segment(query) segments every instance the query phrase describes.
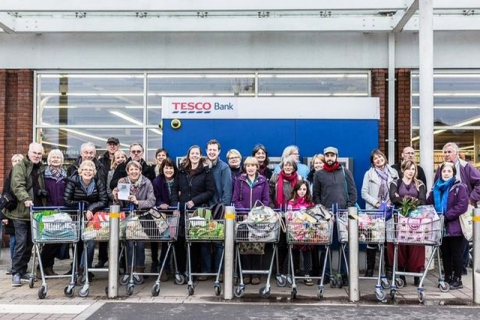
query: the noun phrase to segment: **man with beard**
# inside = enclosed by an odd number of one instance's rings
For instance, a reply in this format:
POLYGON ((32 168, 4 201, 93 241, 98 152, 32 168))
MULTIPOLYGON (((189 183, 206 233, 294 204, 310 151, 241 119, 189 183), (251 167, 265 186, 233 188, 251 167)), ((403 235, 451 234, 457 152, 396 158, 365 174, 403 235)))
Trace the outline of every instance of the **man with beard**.
MULTIPOLYGON (((348 169, 343 167, 338 161, 338 149, 331 146, 324 149, 325 162, 322 170, 317 171, 314 176, 313 192, 314 202, 317 204, 321 204, 328 208, 331 208, 333 204, 338 204, 338 209, 346 209, 355 206, 357 199, 357 192, 352 173, 348 169)), ((346 261, 342 266, 341 270, 343 286, 348 286, 348 278, 345 266, 346 266, 346 261)), ((334 232, 334 237, 337 237, 336 225, 335 223, 334 232)))

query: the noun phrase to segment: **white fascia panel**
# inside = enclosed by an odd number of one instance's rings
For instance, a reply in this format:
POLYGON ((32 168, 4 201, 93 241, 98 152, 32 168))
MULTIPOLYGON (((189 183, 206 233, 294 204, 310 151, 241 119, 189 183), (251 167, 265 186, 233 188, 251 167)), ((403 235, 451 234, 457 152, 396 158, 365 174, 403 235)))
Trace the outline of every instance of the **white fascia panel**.
POLYGON ((389 17, 377 17, 373 18, 361 17, 332 17, 328 18, 296 17, 268 18, 246 17, 222 17, 208 18, 186 17, 154 18, 141 19, 124 17, 123 18, 106 17, 102 18, 69 19, 57 18, 16 18, 15 31, 20 33, 31 32, 39 33, 56 32, 244 32, 293 31, 345 31, 374 32, 388 31, 392 30, 393 19, 389 17))
MULTIPOLYGON (((433 16, 433 27, 434 31, 476 31, 480 30, 480 16, 474 15, 470 16, 433 16)), ((419 17, 417 16, 411 19, 406 25, 403 30, 406 31, 418 31, 419 27, 419 17)))
POLYGON ((406 9, 413 0, 364 0, 360 1, 356 0, 339 0, 335 1, 329 0, 264 0, 260 1, 256 0, 231 1, 217 0, 173 0, 163 1, 141 0, 132 1, 130 0, 84 0, 80 1, 76 0, 41 0, 36 1, 22 0, 2 0, 0 4, 0 11, 10 12, 120 12, 187 11, 275 11, 300 10, 391 10, 406 9))

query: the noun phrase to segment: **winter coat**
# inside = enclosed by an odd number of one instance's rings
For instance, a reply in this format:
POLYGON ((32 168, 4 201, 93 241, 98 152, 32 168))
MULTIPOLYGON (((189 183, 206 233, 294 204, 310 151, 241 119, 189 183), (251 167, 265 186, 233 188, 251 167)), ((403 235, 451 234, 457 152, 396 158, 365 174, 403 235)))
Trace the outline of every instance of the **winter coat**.
MULTIPOLYGON (((119 165, 118 165, 113 174, 113 176, 110 182, 110 187, 112 190, 117 187, 118 183, 118 180, 121 178, 127 177, 128 175, 126 171, 126 165, 133 159, 129 158, 128 158, 126 162, 119 165)), ((144 159, 141 159, 140 164, 142 167, 142 175, 144 176, 151 181, 153 181, 155 177, 154 168, 148 164, 146 163, 144 159)))
POLYGON ((357 192, 354 180, 351 171, 346 168, 342 168, 341 164, 335 171, 331 172, 324 169, 316 172, 314 176, 313 195, 315 204, 321 204, 328 208, 337 203, 340 209, 344 209, 355 206, 357 199, 357 192), (347 189, 348 191, 348 197, 347 194, 347 189))
MULTIPOLYGON (((151 208, 155 206, 155 199, 154 190, 152 184, 150 180, 144 176, 142 176, 141 184, 138 191, 135 195, 138 202, 137 208, 141 210, 143 209, 147 209, 151 208)), ((115 203, 119 203, 121 207, 128 207, 130 203, 129 201, 119 201, 115 203)), ((118 183, 129 183, 126 178, 122 178, 118 180, 118 183)))
POLYGON ((253 186, 251 187, 248 182, 248 178, 247 174, 242 174, 236 179, 232 200, 235 208, 252 208, 257 200, 261 201, 264 205, 269 206, 270 202, 269 193, 269 186, 267 178, 262 175, 258 174, 253 186))
POLYGON ((65 206, 72 207, 78 207, 80 202, 84 202, 86 206, 85 207, 85 211, 89 210, 90 211, 95 212, 104 209, 108 204, 108 198, 105 186, 101 180, 94 178, 95 185, 94 190, 92 194, 88 196, 86 191, 80 182, 81 178, 78 174, 68 178, 68 179, 64 195, 64 200, 65 206))
POLYGON ((194 175, 190 176, 188 171, 181 167, 175 178, 171 196, 170 197, 171 203, 176 203, 180 202, 180 209, 184 208, 186 202, 193 201, 195 207, 208 206, 209 202, 213 196, 215 191, 215 187, 213 175, 211 169, 206 165, 204 160, 202 160, 194 175))
MULTIPOLYGON (((107 179, 107 177, 108 169, 105 169, 103 165, 95 158, 92 161, 94 162, 96 170, 97 171, 95 176, 99 181, 100 179, 105 186, 107 179)), ((67 177, 69 178, 75 175, 78 175, 78 169, 82 161, 81 155, 80 157, 78 157, 74 164, 68 167, 67 172, 67 177)))
MULTIPOLYGON (((155 204, 157 207, 163 204, 171 205, 169 189, 164 175, 163 174, 159 174, 152 182, 154 193, 156 200, 156 204, 155 204)), ((177 204, 172 204, 175 205, 177 204)))
POLYGON ((212 206, 218 203, 221 203, 227 206, 231 205, 232 197, 232 180, 230 167, 226 163, 219 159, 217 159, 216 163, 212 165, 211 171, 213 175, 215 187, 214 196, 209 200, 209 205, 212 206))
MULTIPOLYGON (((34 165, 26 156, 23 160, 15 165, 12 170, 11 191, 17 198, 17 207, 11 211, 5 209, 4 215, 13 220, 17 220, 30 221, 30 208, 24 206, 24 202, 29 200, 31 201, 35 201, 35 194, 38 190, 37 187, 40 189, 45 189, 44 176, 45 166, 40 161, 39 165, 37 182, 35 185, 31 179, 31 175, 34 165)), ((46 206, 46 198, 41 196, 41 206, 46 206)))
MULTIPOLYGON (((462 230, 460 225, 459 216, 467 211, 468 206, 469 202, 467 188, 465 184, 458 180, 456 180, 452 185, 449 190, 447 202, 447 210, 444 214, 444 222, 447 232, 448 236, 463 236, 462 230)), ((431 205, 435 204, 434 196, 432 191, 429 196, 426 203, 431 205)))
MULTIPOLYGON (((277 202, 278 182, 279 178, 279 174, 274 173, 271 178, 269 182, 270 190, 270 207, 275 208, 279 208, 281 205, 283 209, 290 198, 293 188, 290 183, 289 181, 284 180, 283 187, 283 192, 286 203, 279 204, 275 202, 277 202)), ((298 173, 296 173, 297 175, 297 183, 303 180, 302 176, 298 173)))
POLYGON ((66 176, 66 172, 62 169, 65 175, 64 177, 60 177, 57 181, 51 177, 50 170, 47 168, 45 172, 44 181, 45 179, 45 189, 48 193, 47 198, 47 206, 64 206, 64 200, 63 198, 65 191, 67 181, 66 176))
MULTIPOLYGON (((361 197, 365 200, 366 204, 366 209, 376 209, 375 205, 380 202, 378 197, 381 184, 381 179, 373 166, 365 173, 364 177, 361 192, 361 197)), ((398 178, 398 172, 387 164, 388 177, 387 182, 387 188, 389 188, 392 181, 398 178)))

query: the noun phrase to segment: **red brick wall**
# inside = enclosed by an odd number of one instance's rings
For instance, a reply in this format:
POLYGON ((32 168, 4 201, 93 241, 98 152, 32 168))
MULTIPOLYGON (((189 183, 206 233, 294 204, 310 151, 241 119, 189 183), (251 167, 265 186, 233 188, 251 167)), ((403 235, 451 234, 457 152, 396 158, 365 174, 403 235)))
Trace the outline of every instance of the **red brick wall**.
MULTIPOLYGON (((395 89, 396 93, 395 104, 395 156, 398 161, 403 148, 411 144, 411 117, 410 113, 411 105, 410 90, 411 92, 410 75, 411 71, 408 69, 396 69, 395 74, 395 89)), ((375 69, 371 71, 371 93, 372 97, 379 97, 380 103, 379 139, 378 144, 379 149, 388 156, 388 73, 388 69, 375 69)))
POLYGON ((33 137, 33 111, 34 83, 33 72, 30 70, 0 70, 0 147, 3 152, 0 153, 0 187, 3 187, 3 180, 11 168, 11 156, 16 153, 27 154, 28 146, 32 141, 33 137))

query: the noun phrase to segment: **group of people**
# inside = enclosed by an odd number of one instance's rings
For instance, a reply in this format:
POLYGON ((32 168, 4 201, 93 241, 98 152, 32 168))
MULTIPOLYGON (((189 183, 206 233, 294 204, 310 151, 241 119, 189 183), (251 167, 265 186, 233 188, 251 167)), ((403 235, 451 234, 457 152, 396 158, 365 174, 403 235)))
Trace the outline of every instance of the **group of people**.
MULTIPOLYGON (((27 267, 31 255, 30 207, 55 206, 77 207, 80 202, 85 204, 85 218, 90 221, 94 214, 111 204, 132 205, 139 210, 145 210, 155 206, 164 209, 179 205, 181 218, 175 249, 177 253, 179 272, 184 273, 186 268, 185 223, 183 208, 192 209, 196 207, 233 204, 237 209, 250 209, 258 202, 276 209, 300 209, 320 204, 330 208, 334 203, 341 209, 357 205, 357 191, 352 173, 338 161, 339 151, 334 147, 326 147, 322 154, 314 155, 310 168, 299 161, 299 147, 291 145, 285 148, 279 165, 271 169, 267 148, 261 144, 255 145, 249 157, 243 158, 239 150, 231 149, 226 154, 227 164, 220 159, 221 145, 217 140, 207 141, 204 151, 197 145, 191 146, 178 166, 165 149, 159 148, 155 155, 155 162, 152 166, 145 161, 143 145, 134 142, 129 149, 129 156, 123 151, 117 138, 107 140, 107 151, 97 159, 95 144, 89 142, 82 144, 79 158, 65 170, 63 154, 58 148, 49 152, 46 166, 41 162, 44 151, 41 144, 31 143, 26 157, 13 166, 8 186, 18 200, 17 208, 4 211, 4 223, 15 227, 12 255, 12 286, 20 286, 23 280, 28 280, 27 267), (118 183, 129 183, 130 195, 128 200, 119 200, 118 195, 118 183)), ((445 218, 446 229, 445 238, 441 247, 446 278, 453 288, 461 288, 462 252, 459 248, 465 243, 457 217, 466 210, 469 203, 476 204, 480 199, 480 172, 470 164, 459 158, 459 149, 454 143, 448 143, 443 150, 446 162, 439 167, 432 191, 427 198, 426 176, 414 160, 414 150, 408 147, 403 150, 401 163, 390 166, 384 154, 378 149, 371 152, 371 167, 365 174, 361 191, 367 209, 379 209, 392 204, 398 206, 406 196, 417 198, 420 204, 432 204, 445 218)), ((210 273, 219 265, 223 249, 222 244, 200 244, 192 253, 192 264, 195 272, 210 273)), ((406 246, 400 249, 399 268, 415 272, 422 270, 424 263, 424 247, 406 246)), ((303 250, 301 272, 306 275, 304 284, 313 285, 308 276, 319 276, 320 266, 319 250, 314 247, 303 250)), ((41 255, 45 275, 55 275, 54 260, 62 245, 50 244, 44 246, 41 255)), ((145 243, 137 243, 136 256, 132 257, 132 242, 127 245, 127 261, 135 260, 135 271, 142 274, 145 270, 145 243)), ((87 244, 87 261, 84 261, 83 244, 79 243, 78 257, 80 274, 86 266, 92 267, 94 255, 94 243, 90 240, 87 244)), ((160 259, 158 243, 151 243, 152 272, 158 272, 158 267, 165 257, 166 248, 162 247, 160 259)), ((367 276, 373 275, 377 248, 367 247, 367 276)), ((261 255, 247 254, 241 260, 254 270, 260 269, 261 255)), ((103 267, 108 261, 107 243, 100 243, 97 268, 103 267)), ((260 275, 244 275, 244 284, 260 284, 260 275)), ((286 248, 279 244, 280 262, 286 255, 286 248)), ((342 270, 343 285, 349 285, 346 270, 342 270)), ((388 250, 389 265, 392 265, 392 250, 388 250)), ((208 276, 198 276, 197 281, 207 280, 208 276)), ((163 282, 169 278, 166 273, 161 276, 163 282)), ((127 262, 126 273, 132 272, 127 262)))

